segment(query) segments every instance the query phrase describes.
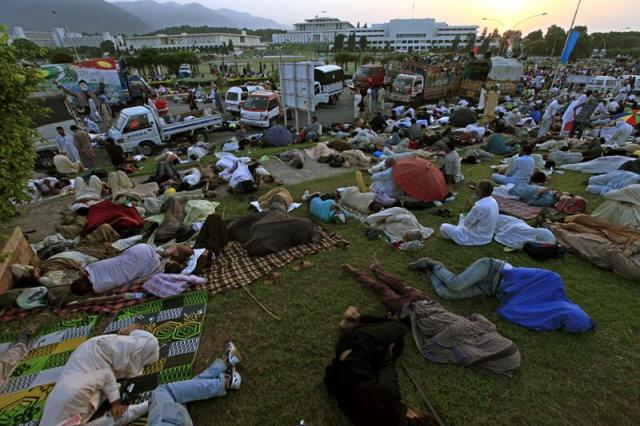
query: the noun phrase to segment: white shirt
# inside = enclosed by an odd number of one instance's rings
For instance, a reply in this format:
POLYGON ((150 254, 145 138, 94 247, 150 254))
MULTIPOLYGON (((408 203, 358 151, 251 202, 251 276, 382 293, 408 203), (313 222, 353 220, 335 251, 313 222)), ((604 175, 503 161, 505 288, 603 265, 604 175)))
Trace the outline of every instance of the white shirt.
POLYGON ((553 118, 556 115, 559 108, 559 103, 555 98, 547 107, 544 114, 543 119, 549 120, 553 118))
POLYGON ((493 197, 489 196, 477 201, 466 217, 461 216, 458 226, 446 224, 442 225, 440 231, 444 236, 451 239, 457 244, 467 246, 473 246, 489 244, 493 239, 499 217, 499 208, 497 202, 493 197))
POLYGON ((201 179, 201 174, 200 170, 196 168, 192 168, 186 172, 190 174, 186 174, 182 177, 182 181, 189 184, 191 186, 193 186, 199 183, 201 179))
POLYGON ((142 278, 157 270, 161 262, 160 257, 151 245, 147 244, 138 244, 124 251, 119 256, 95 262, 86 266, 86 271, 95 293, 104 293, 126 284, 130 283, 137 279, 142 278))
POLYGON ((464 180, 464 177, 461 172, 461 161, 459 155, 457 151, 453 150, 446 155, 444 161, 444 174, 452 176, 454 183, 458 183, 464 180))
POLYGON ((254 182, 253 177, 246 163, 239 161, 238 164, 229 181, 229 185, 234 188, 240 183, 245 181, 249 181, 254 182))

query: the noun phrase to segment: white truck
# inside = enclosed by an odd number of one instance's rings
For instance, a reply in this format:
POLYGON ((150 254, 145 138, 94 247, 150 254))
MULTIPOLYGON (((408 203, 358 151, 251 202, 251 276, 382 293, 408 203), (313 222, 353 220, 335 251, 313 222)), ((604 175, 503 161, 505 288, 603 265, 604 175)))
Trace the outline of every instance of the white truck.
POLYGON ((222 125, 222 115, 218 113, 197 116, 200 113, 184 113, 175 122, 168 124, 152 110, 146 106, 140 106, 123 109, 116 123, 109 131, 109 136, 120 145, 125 152, 133 152, 137 150, 147 156, 151 155, 157 148, 180 137, 187 137, 197 141, 206 141, 208 133, 216 126, 222 125))
POLYGON ((324 65, 314 67, 314 90, 315 94, 314 99, 316 105, 321 104, 333 104, 338 100, 344 89, 344 73, 341 67, 334 65, 324 65))

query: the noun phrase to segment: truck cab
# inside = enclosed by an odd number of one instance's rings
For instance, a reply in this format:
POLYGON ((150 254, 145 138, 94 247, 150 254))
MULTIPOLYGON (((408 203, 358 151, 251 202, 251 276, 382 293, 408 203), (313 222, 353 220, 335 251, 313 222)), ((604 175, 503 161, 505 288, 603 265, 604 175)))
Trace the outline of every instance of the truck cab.
POLYGON ((402 73, 397 75, 392 84, 392 90, 389 94, 389 99, 394 102, 403 103, 409 103, 418 98, 421 97, 424 91, 424 77, 419 74, 410 74, 402 73))
POLYGON ((249 95, 246 102, 242 105, 240 113, 240 123, 252 126, 266 128, 270 127, 282 114, 280 99, 277 93, 273 91, 258 91, 249 95))
POLYGON ((333 104, 338 100, 344 89, 344 72, 341 67, 334 65, 324 65, 314 67, 314 97, 316 105, 322 103, 329 104, 333 104))
POLYGON ((241 106, 244 104, 251 93, 261 90, 264 90, 263 86, 250 85, 246 86, 234 86, 228 89, 225 95, 225 109, 230 112, 235 113, 240 113, 241 106))
POLYGON ((126 152, 134 152, 139 145, 145 155, 151 154, 155 147, 163 144, 162 137, 160 131, 160 123, 158 117, 147 107, 140 106, 138 107, 126 108, 122 110, 115 125, 110 129, 109 134, 122 148, 126 152))
POLYGON ((353 79, 354 87, 365 89, 383 86, 385 82, 385 69, 382 65, 370 64, 360 66, 353 79))

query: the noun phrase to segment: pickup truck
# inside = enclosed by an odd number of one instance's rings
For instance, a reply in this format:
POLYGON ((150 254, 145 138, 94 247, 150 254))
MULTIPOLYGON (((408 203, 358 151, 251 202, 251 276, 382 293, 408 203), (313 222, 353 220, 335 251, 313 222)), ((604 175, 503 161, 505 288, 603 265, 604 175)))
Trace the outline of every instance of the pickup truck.
MULTIPOLYGON (((109 130, 109 134, 122 148, 126 152, 133 152, 137 150, 148 157, 159 147, 180 137, 188 137, 196 141, 206 141, 207 135, 213 128, 222 124, 222 115, 218 113, 208 115, 204 115, 200 112, 182 114, 176 118, 174 122, 168 124, 151 109, 145 106, 140 106, 123 109, 115 125, 109 130)), ((173 117, 168 117, 169 121, 173 117)))

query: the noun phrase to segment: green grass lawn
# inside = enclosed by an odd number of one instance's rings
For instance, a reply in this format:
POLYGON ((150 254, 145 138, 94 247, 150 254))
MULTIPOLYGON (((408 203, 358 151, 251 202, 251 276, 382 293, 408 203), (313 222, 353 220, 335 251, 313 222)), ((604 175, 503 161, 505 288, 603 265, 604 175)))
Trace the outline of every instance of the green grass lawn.
MULTIPOLYGON (((638 339, 640 308, 640 286, 594 266, 579 257, 567 255, 564 259, 538 263, 521 252, 505 253, 497 243, 477 248, 462 248, 434 233, 420 252, 398 253, 381 241, 369 241, 364 238, 362 225, 352 220, 348 225, 329 228, 351 242, 351 247, 317 255, 312 258, 315 265, 310 271, 295 272, 289 267, 285 268, 282 280, 270 286, 258 281, 250 290, 283 320, 277 321, 268 316, 241 290, 213 296, 208 310, 204 344, 200 350, 196 372, 213 360, 225 340, 232 338, 243 351, 244 359, 240 367, 243 378, 243 389, 225 398, 192 404, 191 409, 195 424, 204 425, 213 422, 223 424, 293 424, 303 418, 308 424, 346 424, 346 420, 326 393, 323 383, 324 368, 331 359, 342 313, 350 305, 358 306, 361 312, 383 315, 386 311, 375 298, 353 280, 341 273, 340 267, 344 262, 365 268, 375 254, 388 270, 401 276, 414 286, 433 294, 425 276, 407 270, 406 264, 413 259, 428 256, 441 260, 457 272, 479 257, 498 257, 516 265, 548 268, 563 275, 569 297, 590 314, 597 324, 595 331, 579 335, 562 332, 540 333, 529 331, 500 319, 496 312, 499 303, 494 297, 441 303, 457 314, 481 313, 496 324, 500 332, 518 344, 523 358, 522 367, 511 379, 479 369, 435 364, 424 359, 409 340, 403 359, 446 423, 454 424, 631 424, 640 417, 638 402, 640 390, 638 339)), ((305 189, 326 191, 354 183, 352 173, 289 187, 293 195, 298 198, 305 189)), ((553 177, 553 186, 583 195, 587 175, 569 173, 553 177)), ((403 372, 399 371, 402 390, 408 404, 420 411, 428 410, 403 372)), ((466 186, 460 187, 456 201, 447 206, 455 216, 464 211, 471 192, 466 186)), ((223 198, 227 216, 246 212, 246 200, 223 198)), ((476 180, 488 177, 490 173, 486 164, 465 168, 466 180, 476 180)), ((438 229, 443 220, 426 212, 415 212, 422 224, 438 229)), ((591 212, 602 199, 587 195, 591 212)), ((307 215, 303 208, 294 214, 307 215)))
MULTIPOLYGON (((448 310, 463 315, 480 313, 496 324, 499 332, 516 342, 522 354, 522 368, 511 378, 478 369, 431 363, 420 355, 408 334, 406 349, 402 357, 446 424, 636 424, 640 416, 639 334, 640 330, 640 285, 598 268, 571 253, 563 259, 538 263, 522 252, 505 253, 496 242, 484 247, 464 248, 440 237, 436 229, 445 221, 427 211, 415 212, 421 223, 436 230, 420 252, 396 252, 381 241, 369 241, 363 237, 364 227, 354 220, 343 226, 329 225, 329 229, 350 241, 351 247, 312 256, 314 267, 305 272, 294 272, 290 265, 284 268, 282 279, 271 286, 259 281, 250 287, 251 292, 283 320, 278 321, 267 315, 241 289, 211 296, 203 336, 194 373, 200 372, 221 353, 225 341, 232 338, 245 356, 239 367, 243 380, 242 389, 225 397, 191 404, 189 408, 196 425, 292 425, 304 419, 308 425, 339 425, 348 423, 325 390, 323 382, 324 368, 331 360, 342 314, 349 305, 357 306, 362 313, 383 315, 386 309, 368 292, 340 271, 343 263, 365 268, 375 255, 387 270, 400 276, 421 290, 434 294, 424 275, 407 270, 407 262, 426 256, 438 259, 455 271, 460 271, 479 257, 499 257, 516 266, 542 267, 558 272, 564 279, 568 296, 588 313, 598 325, 594 331, 578 335, 561 332, 540 333, 529 331, 500 319, 496 312, 498 301, 494 297, 457 301, 440 301, 448 310)), ((354 183, 353 173, 288 187, 296 199, 306 190, 327 191, 354 183)), ((587 175, 570 172, 552 179, 553 187, 583 195, 587 175)), ((420 412, 426 412, 427 408, 406 376, 398 366, 402 391, 408 405, 420 412)), ((250 197, 228 197, 219 199, 226 218, 245 214, 250 197)), ((447 221, 454 222, 470 200, 471 193, 466 184, 459 187, 457 199, 447 206, 455 216, 447 221)), ((464 168, 467 182, 490 176, 488 163, 464 168)), ((590 212, 602 201, 601 197, 587 195, 590 212)), ((254 150, 251 155, 256 157, 275 152, 271 150, 254 150)), ((294 215, 306 216, 305 208, 299 208, 294 215)))

